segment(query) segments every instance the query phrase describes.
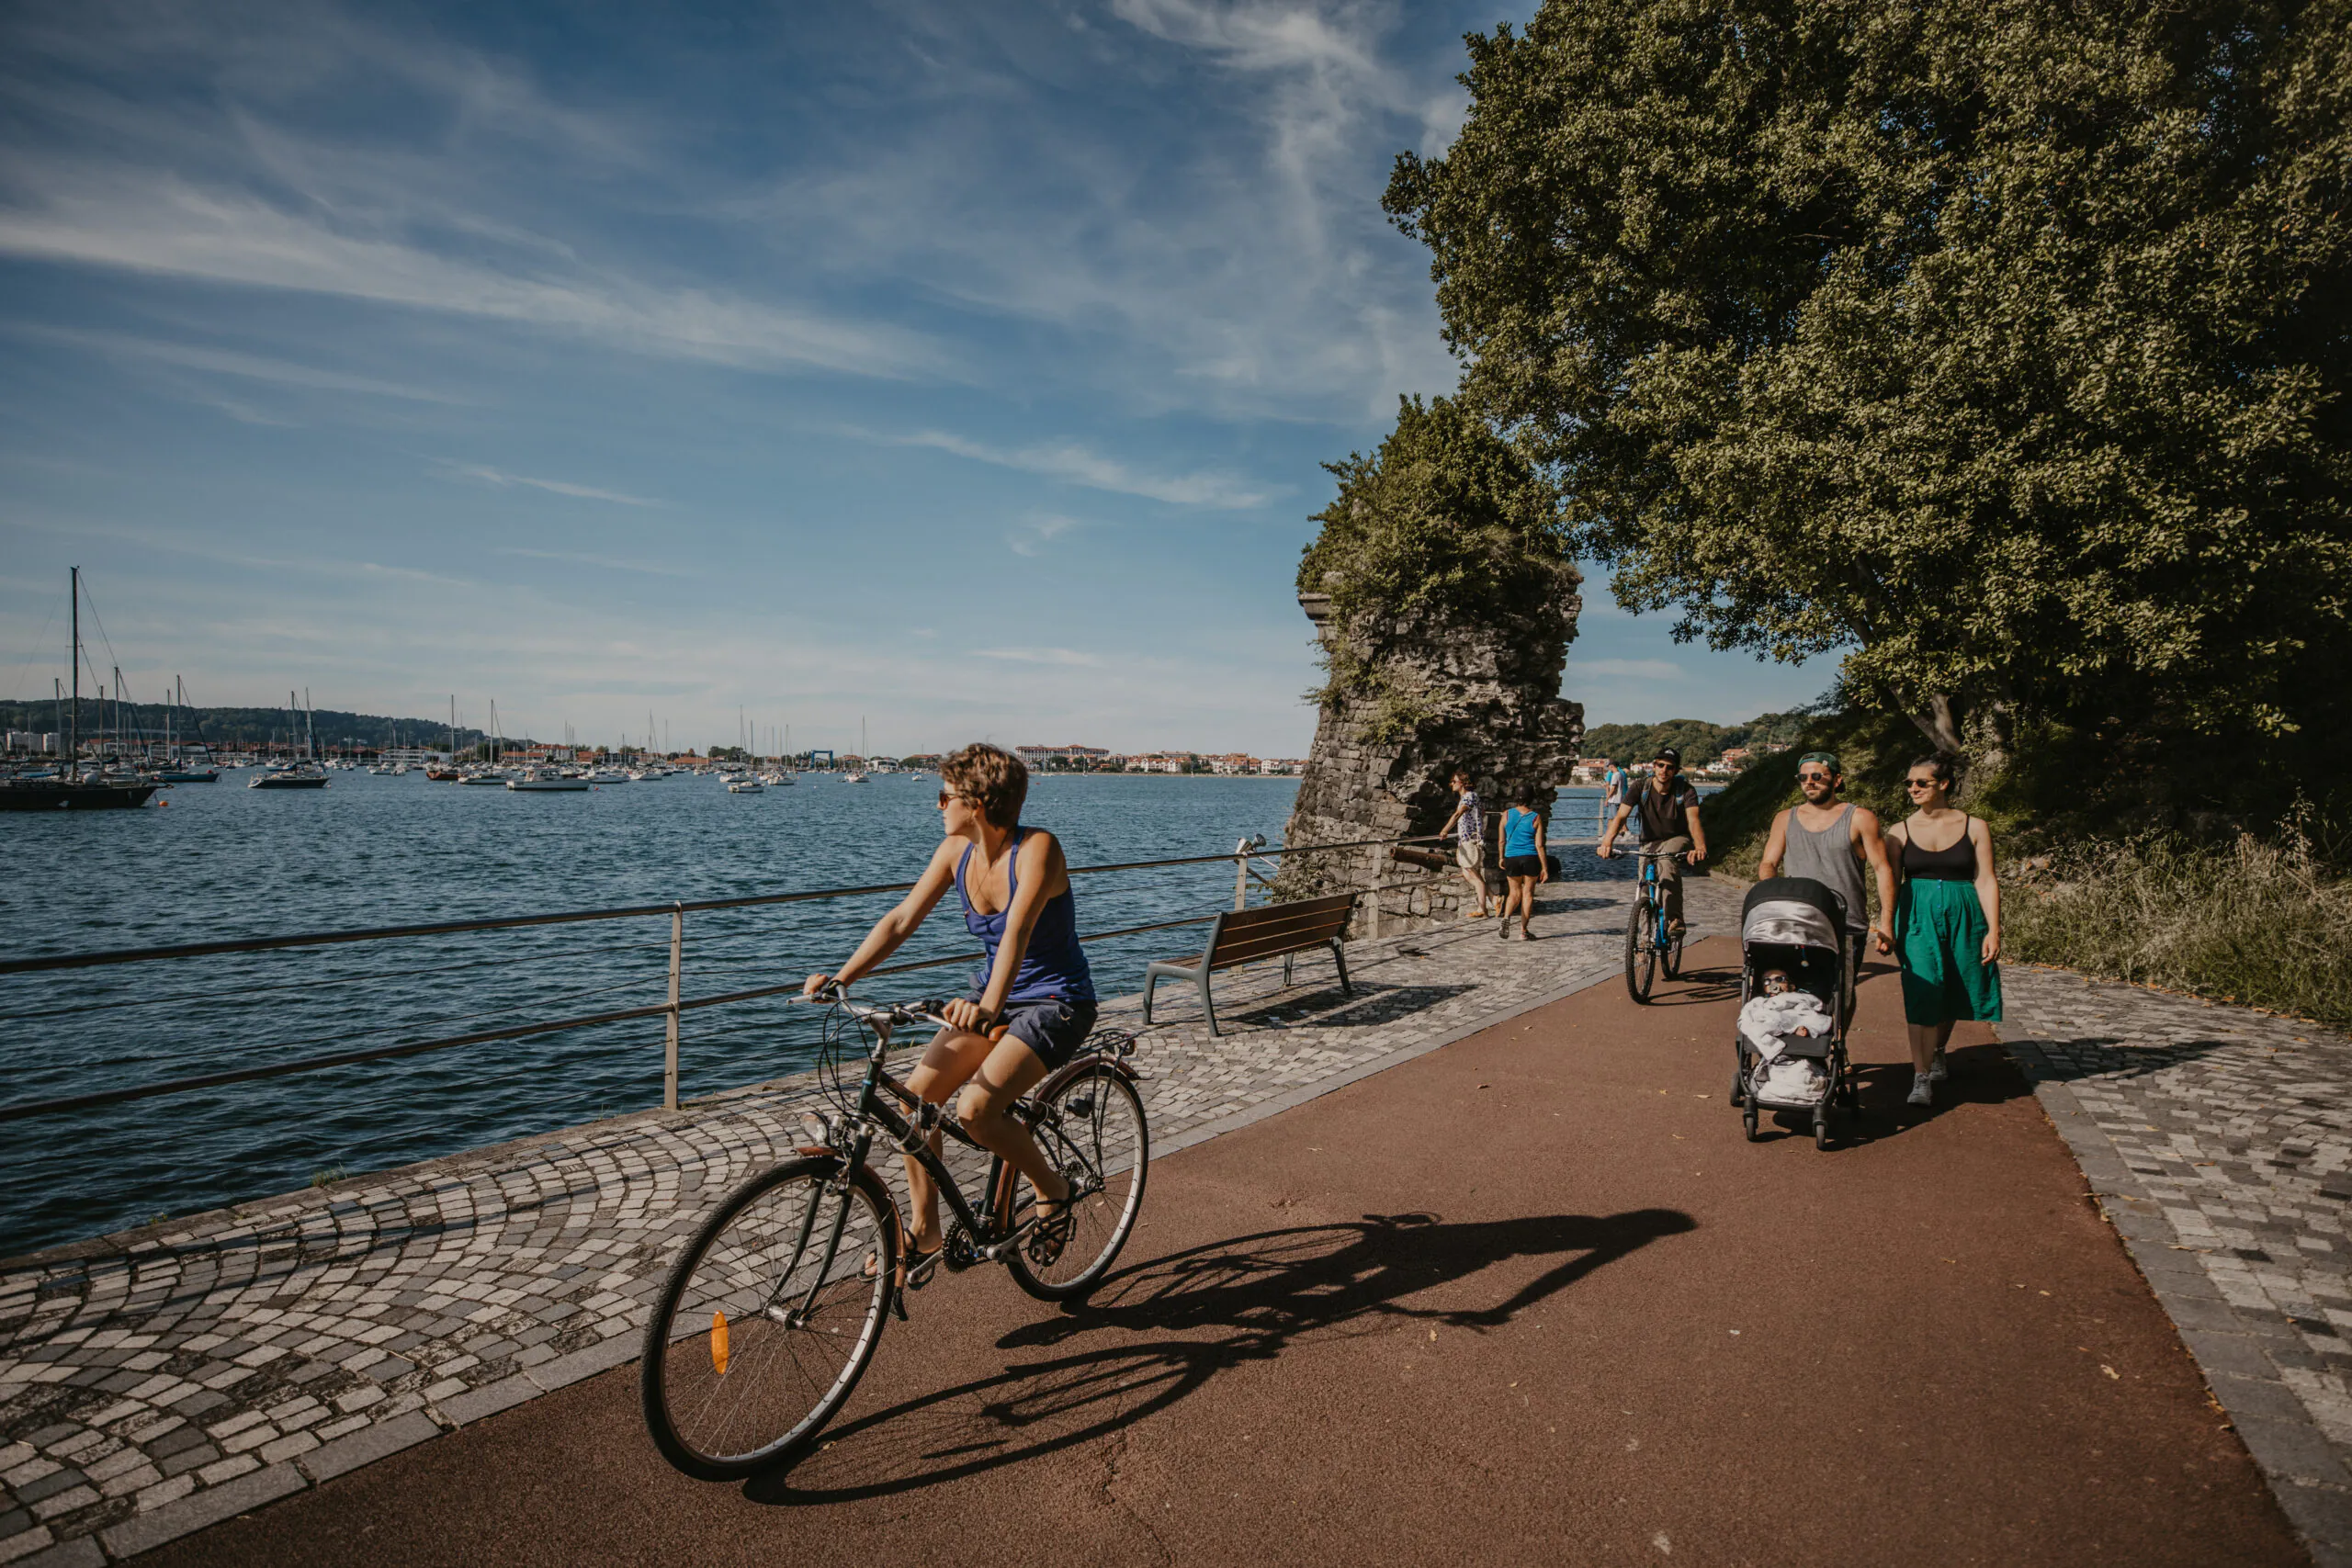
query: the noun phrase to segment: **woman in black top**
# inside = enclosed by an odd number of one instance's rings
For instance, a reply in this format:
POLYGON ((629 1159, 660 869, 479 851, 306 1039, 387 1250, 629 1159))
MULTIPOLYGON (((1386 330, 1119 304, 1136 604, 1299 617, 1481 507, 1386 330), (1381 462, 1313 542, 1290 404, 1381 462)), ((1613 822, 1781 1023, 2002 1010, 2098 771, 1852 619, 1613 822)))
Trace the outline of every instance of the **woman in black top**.
POLYGON ((1916 808, 1912 816, 1886 831, 1886 842, 1902 877, 1894 922, 1915 1076, 1909 1103, 1931 1104, 1934 1085, 1945 1077, 1944 1051, 1955 1020, 2000 1021, 2002 1010, 1998 966, 2000 907, 1989 825, 1948 805, 1953 775, 1949 760, 1932 756, 1911 764, 1905 784, 1916 808))

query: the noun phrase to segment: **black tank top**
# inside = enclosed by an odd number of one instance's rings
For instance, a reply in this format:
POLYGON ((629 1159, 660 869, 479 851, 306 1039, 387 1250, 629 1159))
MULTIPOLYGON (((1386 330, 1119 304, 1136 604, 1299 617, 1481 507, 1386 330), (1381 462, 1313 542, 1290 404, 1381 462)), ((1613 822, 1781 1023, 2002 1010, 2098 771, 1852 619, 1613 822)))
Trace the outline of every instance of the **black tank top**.
POLYGON ((1943 850, 1931 851, 1921 848, 1906 835, 1901 858, 1901 867, 1906 878, 1973 881, 1976 874, 1976 860, 1973 844, 1965 825, 1962 836, 1956 843, 1943 850))

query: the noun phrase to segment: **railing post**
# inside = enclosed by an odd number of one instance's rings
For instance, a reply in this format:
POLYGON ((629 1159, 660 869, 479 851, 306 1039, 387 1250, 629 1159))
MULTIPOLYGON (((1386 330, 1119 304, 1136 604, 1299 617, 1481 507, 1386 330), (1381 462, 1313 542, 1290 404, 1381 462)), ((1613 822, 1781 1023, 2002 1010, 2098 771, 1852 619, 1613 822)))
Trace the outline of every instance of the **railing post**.
POLYGON ((1234 892, 1234 908, 1238 910, 1246 908, 1247 883, 1249 870, 1250 852, 1253 846, 1250 839, 1245 838, 1238 841, 1236 855, 1237 867, 1234 892))
POLYGON ((679 1110, 679 1047, 683 938, 683 907, 673 906, 669 960, 665 1046, 663 1110, 673 1111, 679 1110))

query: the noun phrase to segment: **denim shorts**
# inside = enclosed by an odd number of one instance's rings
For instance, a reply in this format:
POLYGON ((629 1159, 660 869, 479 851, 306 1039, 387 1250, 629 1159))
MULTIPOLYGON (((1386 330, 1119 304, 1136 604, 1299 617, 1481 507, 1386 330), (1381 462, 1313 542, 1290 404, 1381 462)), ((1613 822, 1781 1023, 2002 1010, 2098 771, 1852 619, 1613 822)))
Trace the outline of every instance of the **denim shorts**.
MULTIPOLYGON (((1010 1036, 1026 1045, 1052 1072, 1070 1061, 1093 1030, 1099 1010, 1095 1000, 1046 1000, 1008 1003, 1002 1017, 1010 1036)), ((965 998, 977 1005, 981 998, 975 990, 965 998)))

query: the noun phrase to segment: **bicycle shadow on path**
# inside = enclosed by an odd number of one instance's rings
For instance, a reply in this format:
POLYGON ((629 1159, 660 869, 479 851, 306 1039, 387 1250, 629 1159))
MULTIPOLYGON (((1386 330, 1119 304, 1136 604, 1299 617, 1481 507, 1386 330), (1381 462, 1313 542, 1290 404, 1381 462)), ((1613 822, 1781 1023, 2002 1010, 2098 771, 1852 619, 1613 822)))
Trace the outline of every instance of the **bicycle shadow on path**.
POLYGON ((1368 1215, 1359 1222, 1277 1229, 1179 1251, 1113 1276, 1088 1303, 1007 1333, 997 1343, 1007 1350, 1047 1348, 1109 1334, 1147 1337, 1010 1367, 1000 1373, 902 1401, 845 1424, 799 1465, 746 1482, 744 1497, 772 1506, 830 1504, 901 1494, 1047 1456, 1107 1436, 1182 1400, 1220 1371, 1251 1361, 1272 1360, 1300 1341, 1383 1334, 1413 1321, 1475 1332, 1495 1326, 1650 1242, 1695 1230, 1698 1222, 1679 1210, 1645 1209, 1607 1216, 1557 1215, 1453 1224, 1427 1214, 1368 1215), (1561 1259, 1490 1306, 1442 1306, 1412 1300, 1515 1258, 1561 1259))

